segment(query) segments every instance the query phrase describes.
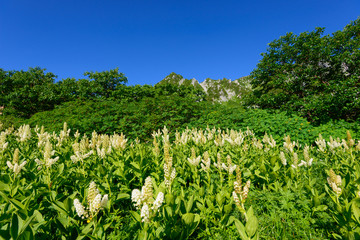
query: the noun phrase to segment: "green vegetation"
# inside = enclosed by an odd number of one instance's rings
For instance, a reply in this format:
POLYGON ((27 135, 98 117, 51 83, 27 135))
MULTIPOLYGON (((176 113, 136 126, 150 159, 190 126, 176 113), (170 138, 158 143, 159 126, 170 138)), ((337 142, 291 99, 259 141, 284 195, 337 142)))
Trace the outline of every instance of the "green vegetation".
POLYGON ((117 69, 100 72, 86 72, 84 80, 70 78, 55 82, 56 75, 38 67, 19 71, 0 70, 0 239, 44 239, 51 235, 59 239, 120 239, 196 239, 360 239, 360 165, 356 162, 360 149, 359 99, 360 61, 360 18, 342 30, 323 37, 324 28, 295 35, 290 33, 272 42, 257 67, 250 76, 231 81, 227 79, 217 80, 207 79, 201 83, 194 79, 185 79, 180 75, 172 73, 156 85, 127 86, 127 77, 117 69))
POLYGON ((58 239, 242 239, 354 239, 360 238, 360 184, 360 165, 356 160, 360 155, 360 143, 356 143, 348 131, 346 139, 332 139, 328 141, 319 136, 315 146, 302 145, 288 136, 278 143, 269 134, 257 139, 252 131, 224 131, 213 129, 189 129, 172 134, 165 128, 153 133, 151 143, 142 143, 138 140, 132 141, 119 134, 108 135, 93 133, 89 137, 74 133, 65 125, 59 134, 46 132, 44 128, 31 129, 27 124, 17 129, 6 129, 0 132, 0 170, 0 213, 0 239, 43 239, 49 236, 58 239))
POLYGON ((270 43, 266 53, 262 54, 262 59, 252 74, 253 95, 248 104, 254 104, 262 108, 279 109, 297 113, 313 122, 319 123, 333 119, 357 120, 359 116, 360 98, 359 86, 360 70, 360 18, 345 27, 342 31, 338 31, 330 35, 322 36, 324 28, 318 28, 312 32, 305 32, 298 35, 290 33, 270 43))

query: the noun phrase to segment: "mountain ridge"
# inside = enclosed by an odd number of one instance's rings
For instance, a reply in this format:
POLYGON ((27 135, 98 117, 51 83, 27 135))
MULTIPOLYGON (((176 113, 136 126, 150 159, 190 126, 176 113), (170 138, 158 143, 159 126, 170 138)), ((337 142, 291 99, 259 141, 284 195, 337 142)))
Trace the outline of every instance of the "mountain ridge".
POLYGON ((250 82, 252 77, 248 76, 243 77, 233 80, 225 78, 216 80, 210 78, 206 78, 204 81, 200 82, 194 78, 190 79, 185 79, 182 75, 172 72, 157 84, 172 84, 177 85, 192 86, 196 89, 202 89, 206 94, 206 99, 210 101, 224 102, 230 100, 234 98, 240 98, 244 95, 249 93, 252 90, 250 82))

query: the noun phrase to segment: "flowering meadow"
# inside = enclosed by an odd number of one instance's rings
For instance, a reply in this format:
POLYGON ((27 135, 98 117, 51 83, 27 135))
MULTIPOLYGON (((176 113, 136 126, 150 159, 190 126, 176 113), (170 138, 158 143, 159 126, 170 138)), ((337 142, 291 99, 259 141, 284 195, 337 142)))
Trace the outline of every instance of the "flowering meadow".
POLYGON ((325 139, 320 135, 313 145, 302 145, 286 134, 282 142, 276 142, 270 135, 258 136, 248 129, 243 131, 213 129, 187 129, 181 132, 165 127, 152 134, 152 141, 142 143, 137 139, 128 139, 122 134, 104 135, 93 132, 90 137, 68 128, 65 122, 62 132, 52 134, 42 127, 30 128, 27 124, 17 128, 0 129, 0 239, 360 239, 360 166, 358 160, 360 153, 360 142, 352 138, 349 132, 346 139, 325 139))

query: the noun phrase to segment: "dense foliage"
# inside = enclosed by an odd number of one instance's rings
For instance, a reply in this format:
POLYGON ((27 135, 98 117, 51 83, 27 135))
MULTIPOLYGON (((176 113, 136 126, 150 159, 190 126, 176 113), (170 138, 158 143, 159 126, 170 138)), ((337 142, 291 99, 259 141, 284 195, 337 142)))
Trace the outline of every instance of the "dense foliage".
POLYGON ((44 128, 34 128, 24 125, 17 129, 8 128, 0 131, 0 239, 45 239, 51 236, 55 239, 346 239, 358 239, 360 235, 360 164, 356 161, 360 153, 360 141, 356 140, 348 133, 346 139, 324 139, 320 135, 313 147, 301 144, 287 136, 280 142, 276 142, 269 134, 257 139, 251 130, 244 131, 205 129, 194 129, 171 133, 165 128, 152 134, 152 144, 129 140, 123 135, 101 135, 94 132, 89 137, 74 133, 65 125, 59 134, 46 132, 44 128))
POLYGON ((360 85, 360 18, 347 25, 342 31, 338 31, 330 35, 322 36, 325 28, 318 28, 314 31, 297 34, 289 33, 270 43, 266 53, 262 54, 263 58, 252 73, 253 96, 248 104, 253 104, 262 108, 279 109, 297 113, 313 122, 322 122, 334 119, 356 120, 359 116, 360 104, 360 94, 359 89, 360 85))

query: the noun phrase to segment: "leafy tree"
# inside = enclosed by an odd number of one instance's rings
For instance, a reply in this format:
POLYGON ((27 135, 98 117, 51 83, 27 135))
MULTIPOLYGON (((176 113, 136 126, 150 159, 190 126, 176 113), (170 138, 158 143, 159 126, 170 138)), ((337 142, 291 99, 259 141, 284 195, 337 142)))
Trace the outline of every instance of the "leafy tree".
POLYGON ((31 68, 27 71, 5 71, 0 68, 0 97, 1 105, 4 106, 6 111, 12 109, 16 111, 19 116, 28 117, 37 112, 52 109, 57 100, 57 96, 54 90, 54 80, 56 76, 52 72, 45 73, 46 69, 42 69, 38 67, 31 68))
POLYGON ((342 30, 329 35, 323 36, 324 28, 317 28, 311 32, 305 32, 298 35, 289 33, 270 43, 266 53, 262 54, 263 58, 252 73, 252 85, 254 90, 252 96, 247 104, 256 105, 262 108, 280 109, 298 113, 315 122, 327 121, 331 119, 342 119, 353 120, 359 117, 360 103, 359 81, 360 73, 360 24, 360 18, 348 25, 342 30))
POLYGON ((192 85, 177 85, 170 83, 162 83, 164 84, 159 84, 155 85, 157 96, 166 96, 175 95, 181 97, 190 99, 197 102, 206 100, 205 99, 205 92, 201 89, 203 88, 198 88, 192 85))
POLYGON ((83 74, 95 82, 97 86, 96 90, 96 94, 105 97, 109 97, 111 96, 111 92, 115 90, 122 85, 127 83, 127 79, 123 73, 120 73, 118 68, 107 71, 99 72, 86 72, 83 74))

